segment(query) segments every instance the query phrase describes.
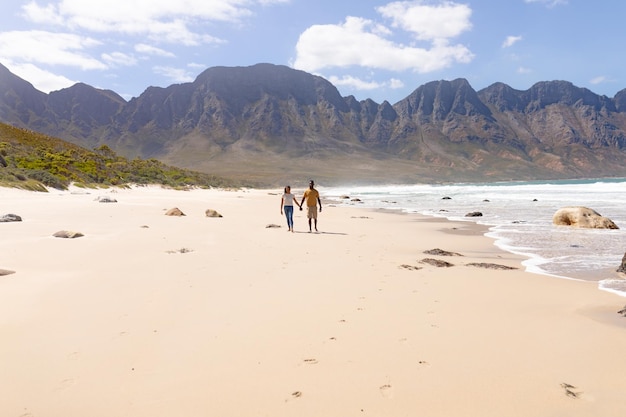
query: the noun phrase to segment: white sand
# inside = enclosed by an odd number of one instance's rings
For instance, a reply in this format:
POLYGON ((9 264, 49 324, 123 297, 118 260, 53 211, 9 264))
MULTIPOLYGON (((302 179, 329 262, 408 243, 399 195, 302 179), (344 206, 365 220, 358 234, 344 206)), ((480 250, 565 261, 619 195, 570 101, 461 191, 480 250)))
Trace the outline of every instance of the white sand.
POLYGON ((569 416, 626 416, 626 319, 615 313, 626 304, 626 299, 597 289, 596 283, 559 279, 522 272, 520 257, 498 250, 477 226, 415 216, 366 211, 327 202, 319 220, 320 234, 309 234, 304 212, 295 211, 295 233, 289 233, 280 210, 279 192, 198 190, 184 192, 145 187, 130 190, 38 193, 0 188, 0 215, 12 213, 22 216, 23 222, 0 223, 0 268, 16 273, 0 277, 0 416, 8 417, 315 416, 325 417, 374 416, 569 416), (488 262, 520 268, 516 270, 489 270, 466 265, 471 262, 488 262), (450 261, 454 267, 440 268, 418 262, 426 257, 450 261), (422 251, 437 248, 460 253, 462 257, 429 256, 422 251), (53 238, 52 234, 63 229, 85 234, 77 239, 53 238), (163 213, 172 206, 182 209, 186 217, 168 217, 163 213), (203 212, 212 207, 225 217, 208 219, 203 212), (118 203, 94 202, 99 195, 113 196, 118 203), (570 384, 577 397, 567 396, 563 384, 570 384), (411 271, 401 264, 422 268, 411 271), (265 228, 273 222, 282 228, 265 228))

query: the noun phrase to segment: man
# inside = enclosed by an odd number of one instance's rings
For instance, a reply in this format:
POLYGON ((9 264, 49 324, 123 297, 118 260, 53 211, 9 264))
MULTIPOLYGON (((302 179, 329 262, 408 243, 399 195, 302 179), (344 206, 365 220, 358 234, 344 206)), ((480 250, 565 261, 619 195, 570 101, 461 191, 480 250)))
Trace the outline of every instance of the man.
POLYGON ((313 231, 312 230, 312 221, 314 221, 315 231, 318 232, 317 225, 317 205, 319 202, 319 211, 322 212, 322 206, 318 191, 314 187, 314 181, 310 180, 309 184, 309 188, 305 191, 300 204, 300 210, 302 210, 302 205, 306 198, 307 204, 307 213, 309 228, 309 232, 313 231))

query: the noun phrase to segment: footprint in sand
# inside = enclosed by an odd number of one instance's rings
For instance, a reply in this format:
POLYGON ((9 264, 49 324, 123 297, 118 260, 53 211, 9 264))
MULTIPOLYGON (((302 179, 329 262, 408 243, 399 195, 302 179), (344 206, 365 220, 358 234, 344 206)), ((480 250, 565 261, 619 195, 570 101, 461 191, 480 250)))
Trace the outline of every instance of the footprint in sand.
POLYGON ((67 359, 70 360, 78 360, 80 356, 80 353, 77 351, 73 351, 75 352, 72 352, 67 355, 67 359))
POLYGON ((561 387, 565 390, 565 395, 571 398, 576 399, 580 398, 582 394, 582 392, 576 392, 577 387, 567 383, 561 383, 561 387))
POLYGON ((73 378, 69 378, 61 381, 56 389, 56 391, 62 391, 68 389, 75 384, 75 380, 73 378))
POLYGON ((288 402, 295 399, 299 398, 303 395, 301 391, 295 391, 291 393, 290 397, 285 400, 285 402, 288 402))
POLYGON ((393 398, 393 390, 391 385, 387 384, 383 385, 378 389, 383 397, 389 399, 393 398))

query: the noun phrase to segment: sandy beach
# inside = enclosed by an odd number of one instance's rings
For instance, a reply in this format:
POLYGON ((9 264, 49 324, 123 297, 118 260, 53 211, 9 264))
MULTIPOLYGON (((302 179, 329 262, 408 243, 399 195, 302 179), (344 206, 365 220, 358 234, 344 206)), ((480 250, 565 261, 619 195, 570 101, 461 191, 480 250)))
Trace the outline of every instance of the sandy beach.
MULTIPOLYGON (((0 417, 187 417, 218 416, 222 417, 479 416, 581 416, 626 416, 626 319, 617 314, 626 299, 597 289, 597 283, 555 278, 523 272, 522 257, 499 250, 481 226, 426 217, 365 210, 346 203, 326 201, 319 217, 319 233, 308 233, 305 212, 295 211, 295 233, 289 233, 280 210, 280 190, 166 190, 154 186, 125 189, 52 191, 44 194, 0 187, 0 216, 10 213, 23 217, 21 222, 0 223, 0 270, 15 272, 0 276, 0 417), (84 234, 74 240, 52 237, 59 230, 84 234), (457 254, 450 256, 424 254, 433 248, 457 254), (165 216, 166 209, 179 208, 186 216, 165 216), (423 261, 428 258, 453 264, 444 268, 423 261), (221 218, 205 217, 207 208, 219 211, 221 218), (115 203, 97 202, 100 196, 115 198, 115 203), (494 264, 492 270, 471 264, 494 264)), ((300 199, 303 189, 292 190, 300 199)))

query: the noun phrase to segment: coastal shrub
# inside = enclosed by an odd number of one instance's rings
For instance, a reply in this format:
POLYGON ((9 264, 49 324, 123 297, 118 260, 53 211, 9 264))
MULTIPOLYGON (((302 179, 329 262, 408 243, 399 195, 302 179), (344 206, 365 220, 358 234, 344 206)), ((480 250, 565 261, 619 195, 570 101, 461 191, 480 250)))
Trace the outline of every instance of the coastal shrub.
POLYGON ((37 170, 29 173, 29 178, 38 181, 48 187, 59 189, 67 189, 69 182, 65 182, 51 173, 47 171, 37 170))
POLYGON ((27 179, 26 181, 20 182, 18 186, 16 187, 18 188, 30 191, 44 192, 48 192, 48 190, 41 182, 33 180, 27 179))
POLYGON ((51 187, 65 190, 70 183, 78 183, 88 186, 128 186, 128 184, 159 184, 172 187, 234 187, 247 186, 239 181, 234 181, 204 173, 168 166, 155 159, 142 160, 138 158, 131 160, 118 156, 109 146, 103 145, 91 151, 65 141, 28 130, 0 123, 0 153, 6 162, 0 165, 0 183, 21 187, 23 182, 40 182, 39 188, 51 187))

